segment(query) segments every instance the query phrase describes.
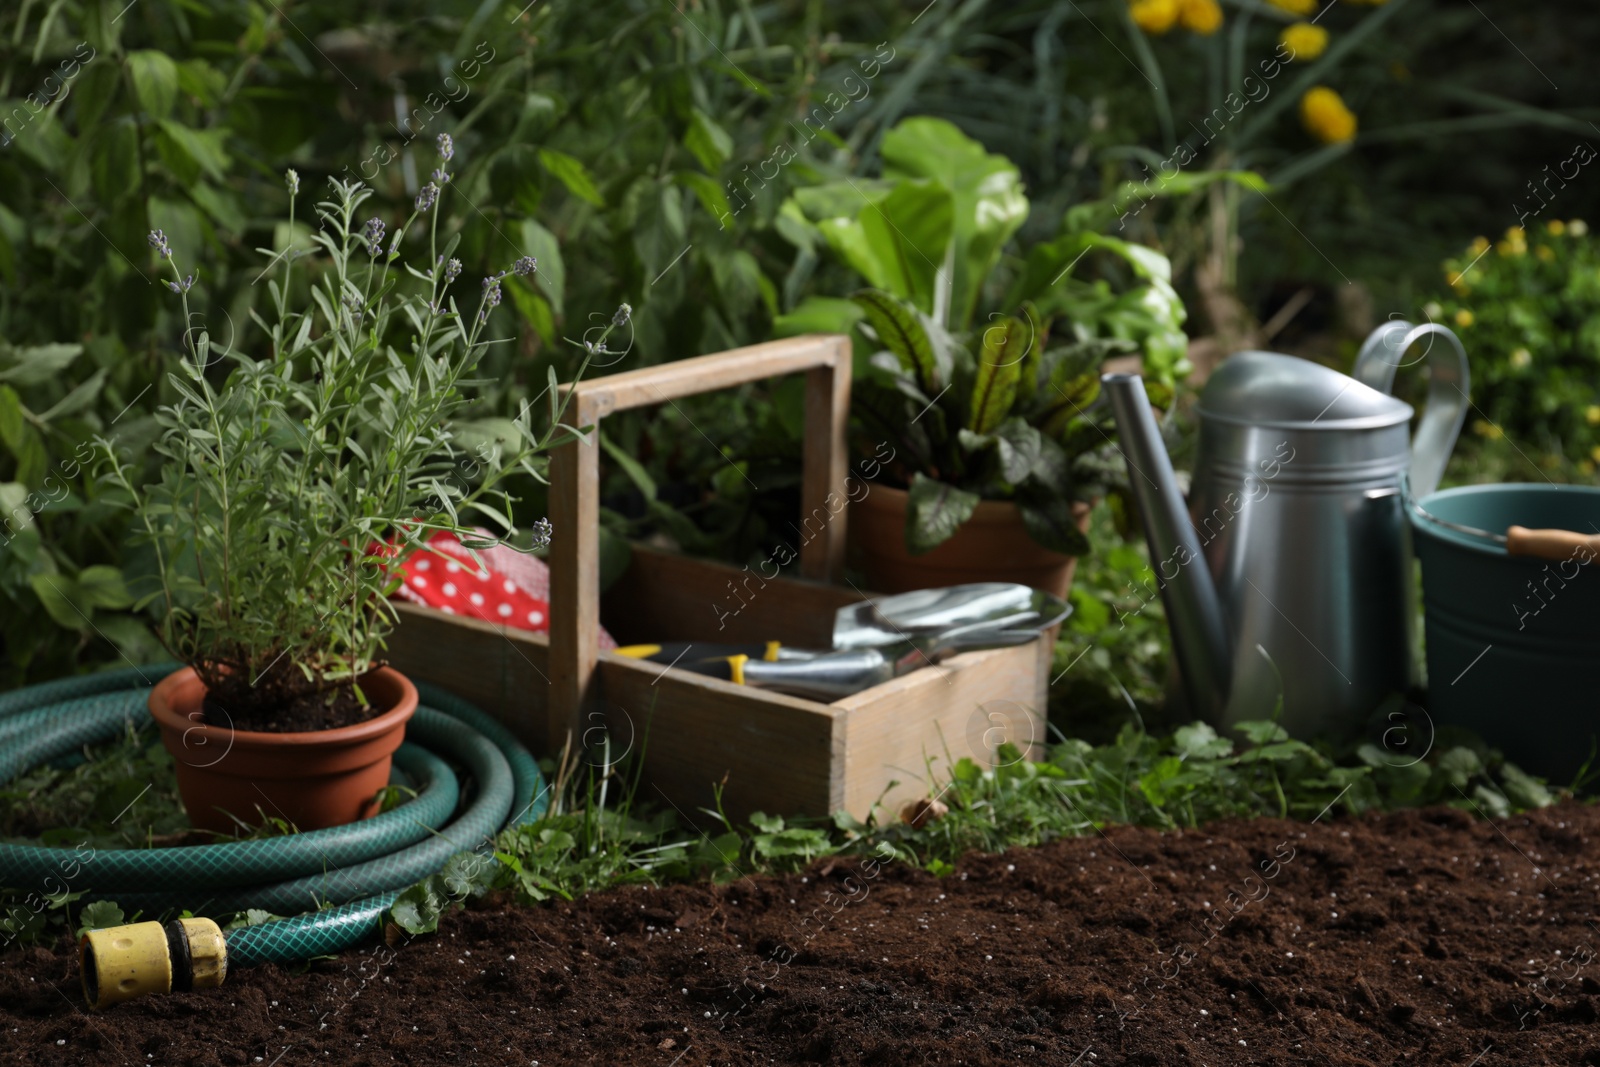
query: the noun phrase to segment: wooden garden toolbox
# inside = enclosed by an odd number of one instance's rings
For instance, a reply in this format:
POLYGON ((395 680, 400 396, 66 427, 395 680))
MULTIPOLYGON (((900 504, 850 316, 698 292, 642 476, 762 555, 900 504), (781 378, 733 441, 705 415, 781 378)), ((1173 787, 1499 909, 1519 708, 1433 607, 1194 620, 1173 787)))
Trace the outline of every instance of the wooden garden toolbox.
POLYGON ((864 487, 848 470, 846 444, 851 368, 850 339, 835 335, 807 335, 636 370, 573 385, 566 422, 597 427, 608 414, 801 371, 807 374, 798 580, 634 546, 629 568, 601 599, 599 588, 598 445, 594 437, 560 446, 551 459, 551 633, 547 636, 400 603, 401 622, 389 640, 389 661, 413 678, 441 685, 494 714, 538 755, 559 756, 569 739, 592 763, 608 738, 612 757, 643 748, 645 795, 671 804, 697 826, 721 783, 724 808, 737 821, 754 811, 825 816, 842 809, 862 818, 881 799, 891 813, 947 777, 951 761, 966 757, 992 765, 998 742, 1009 742, 1033 759, 1042 753, 1053 631, 1023 647, 970 652, 828 704, 737 685, 598 649, 598 619, 621 642, 778 640, 797 647, 829 647, 836 609, 869 598, 867 593, 839 581, 844 559, 848 494, 864 487))

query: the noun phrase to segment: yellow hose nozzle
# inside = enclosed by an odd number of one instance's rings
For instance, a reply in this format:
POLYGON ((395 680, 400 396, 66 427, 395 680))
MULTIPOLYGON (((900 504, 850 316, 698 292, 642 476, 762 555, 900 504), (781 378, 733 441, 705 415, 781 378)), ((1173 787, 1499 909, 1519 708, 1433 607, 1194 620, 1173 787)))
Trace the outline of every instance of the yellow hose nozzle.
POLYGON ((80 969, 85 998, 90 1007, 97 1010, 150 993, 182 992, 219 987, 227 975, 227 950, 224 936, 215 922, 205 918, 183 918, 163 924, 152 921, 90 931, 80 938, 80 969))

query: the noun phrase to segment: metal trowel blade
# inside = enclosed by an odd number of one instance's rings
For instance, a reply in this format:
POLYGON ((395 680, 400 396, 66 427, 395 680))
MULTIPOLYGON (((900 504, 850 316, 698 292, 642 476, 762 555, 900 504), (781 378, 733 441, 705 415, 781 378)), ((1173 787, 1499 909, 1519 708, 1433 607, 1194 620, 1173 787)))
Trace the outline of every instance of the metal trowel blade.
POLYGON ((884 646, 918 635, 945 631, 955 627, 1004 620, 1011 625, 1029 613, 1045 614, 1037 598, 1049 596, 1024 585, 1013 583, 974 583, 944 588, 920 590, 870 600, 838 609, 834 631, 834 649, 839 650, 884 646))

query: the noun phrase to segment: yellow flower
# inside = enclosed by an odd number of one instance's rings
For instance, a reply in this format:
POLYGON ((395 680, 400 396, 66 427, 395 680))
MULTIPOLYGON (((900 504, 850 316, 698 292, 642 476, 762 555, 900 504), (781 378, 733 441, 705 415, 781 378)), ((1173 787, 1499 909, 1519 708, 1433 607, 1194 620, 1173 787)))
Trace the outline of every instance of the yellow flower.
POLYGON ((1525 369, 1531 362, 1531 354, 1527 348, 1520 348, 1511 353, 1510 362, 1513 367, 1517 369, 1525 369))
POLYGON ((1496 245, 1497 252, 1502 255, 1515 256, 1524 254, 1527 249, 1524 230, 1520 227, 1514 226, 1507 229, 1505 238, 1496 245))
POLYGON ((1217 0, 1180 0, 1180 17, 1184 27, 1199 35, 1210 35, 1220 27, 1223 21, 1223 13, 1217 0))
POLYGON ((1455 313, 1454 320, 1457 325, 1462 328, 1470 327, 1475 320, 1474 313, 1467 309, 1460 309, 1455 313))
POLYGON ((1292 14, 1299 16, 1309 15, 1316 11, 1318 5, 1316 0, 1269 0, 1272 4, 1292 14))
POLYGON ((1288 49, 1294 60, 1311 60, 1322 54, 1326 47, 1328 39, 1328 31, 1322 27, 1302 22, 1293 24, 1283 30, 1280 39, 1283 46, 1288 49))
POLYGON ((1541 245, 1536 248, 1535 253, 1537 257, 1546 262, 1554 260, 1554 252, 1549 246, 1541 245))
POLYGON ((1476 237, 1469 248, 1469 252, 1474 256, 1482 255, 1489 247, 1489 241, 1485 237, 1481 236, 1476 237))
POLYGON ((1600 463, 1600 446, 1595 446, 1591 452, 1591 456, 1596 463, 1600 463))
POLYGON ((1579 219, 1572 219, 1567 222, 1566 227, 1569 234, 1575 237, 1582 237, 1587 234, 1588 230, 1585 220, 1579 219))
POLYGON ((1158 35, 1166 33, 1178 19, 1180 13, 1178 0, 1134 0, 1130 9, 1130 13, 1135 23, 1147 33, 1158 35))
POLYGON ((1497 440, 1503 438, 1503 432, 1497 425, 1481 420, 1476 420, 1473 425, 1473 431, 1483 437, 1492 440, 1497 440))
POLYGON ((1591 425, 1600 425, 1600 405, 1590 405, 1586 408, 1585 415, 1586 421, 1591 425))
POLYGON ((1343 143, 1353 140, 1357 131, 1357 120, 1336 91, 1323 86, 1318 86, 1309 90, 1301 100, 1300 107, 1302 123, 1311 134, 1324 143, 1343 143))
POLYGON ((1554 236, 1559 236, 1566 230, 1566 225, 1562 220, 1556 219, 1552 219, 1547 222, 1546 228, 1548 233, 1554 236))

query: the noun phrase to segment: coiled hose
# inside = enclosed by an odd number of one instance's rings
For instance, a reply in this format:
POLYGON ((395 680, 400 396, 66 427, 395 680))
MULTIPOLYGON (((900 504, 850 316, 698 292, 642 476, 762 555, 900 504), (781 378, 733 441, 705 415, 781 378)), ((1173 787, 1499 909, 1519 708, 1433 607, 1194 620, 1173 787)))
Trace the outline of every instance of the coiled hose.
MULTIPOLYGON (((435 687, 419 683, 420 704, 394 762, 420 791, 418 796, 382 814, 354 824, 272 838, 168 849, 81 850, 0 844, 0 886, 50 895, 83 890, 87 899, 105 899, 147 914, 183 910, 214 916, 255 908, 292 917, 236 929, 225 935, 229 965, 296 961, 347 949, 380 931, 382 918, 402 890, 438 872, 451 854, 478 849, 503 828, 538 820, 548 805, 543 778, 531 755, 503 726, 475 707, 435 687), (445 758, 464 766, 474 783, 468 805, 457 815, 462 789, 445 758)), ((171 664, 70 678, 0 695, 0 785, 39 765, 152 723, 145 703, 150 685, 176 668, 171 664)))

